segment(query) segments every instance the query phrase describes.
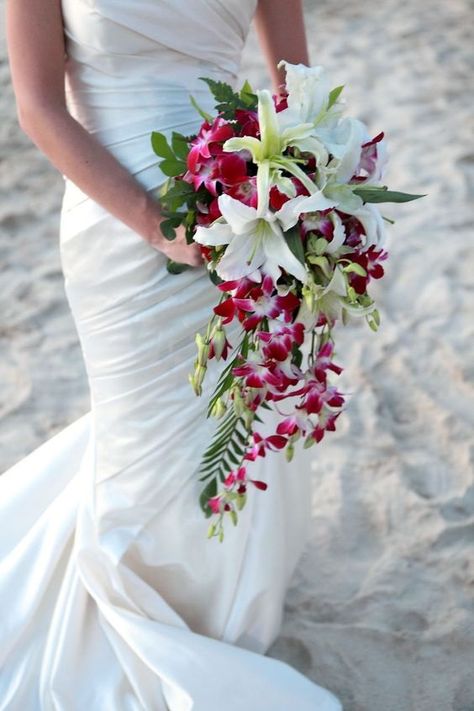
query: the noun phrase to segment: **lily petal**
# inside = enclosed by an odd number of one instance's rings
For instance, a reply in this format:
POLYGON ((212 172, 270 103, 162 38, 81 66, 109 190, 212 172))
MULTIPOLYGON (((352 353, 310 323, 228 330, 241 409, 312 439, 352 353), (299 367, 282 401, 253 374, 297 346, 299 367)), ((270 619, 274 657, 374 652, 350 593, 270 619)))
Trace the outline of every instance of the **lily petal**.
POLYGON ((329 242, 325 251, 327 253, 332 254, 338 250, 343 244, 346 236, 344 226, 341 219, 337 213, 333 211, 328 215, 333 223, 334 227, 333 236, 331 242, 329 242))
POLYGON ((262 145, 261 141, 255 137, 251 136, 245 136, 243 137, 235 137, 228 139, 224 142, 222 147, 224 151, 236 152, 242 150, 248 150, 251 154, 255 162, 259 162, 263 158, 262 145))
POLYGON ((260 267, 265 257, 261 242, 256 244, 256 236, 252 233, 235 236, 230 243, 223 256, 219 262, 216 269, 218 275, 225 280, 231 280, 254 274, 255 270, 260 267), (248 260, 252 254, 252 258, 249 265, 248 260))
POLYGON ((281 153, 281 146, 279 124, 277 119, 277 115, 272 95, 269 90, 257 90, 258 102, 258 118, 260 130, 263 157, 268 158, 281 153))
POLYGON ((239 201, 227 194, 221 194, 218 199, 219 208, 223 217, 231 227, 234 233, 238 235, 246 233, 254 227, 254 223, 257 217, 257 210, 254 208, 239 201))
POLYGON ((307 196, 300 195, 287 201, 283 205, 275 214, 275 216, 279 221, 286 232, 288 230, 297 223, 299 216, 303 210, 300 209, 300 204, 307 199, 307 196))
POLYGON ((298 206, 299 212, 312 212, 326 210, 335 207, 338 203, 337 199, 328 197, 320 190, 310 195, 305 197, 304 201, 298 206))
POLYGON ((204 245, 215 246, 229 244, 233 236, 233 231, 229 225, 216 219, 209 227, 198 226, 195 231, 193 237, 194 241, 204 245))
POLYGON ((272 225, 272 233, 268 232, 263 242, 263 248, 266 256, 265 269, 267 269, 267 265, 272 262, 282 267, 288 272, 305 284, 307 280, 307 273, 304 266, 295 256, 288 246, 283 234, 277 225, 272 225))

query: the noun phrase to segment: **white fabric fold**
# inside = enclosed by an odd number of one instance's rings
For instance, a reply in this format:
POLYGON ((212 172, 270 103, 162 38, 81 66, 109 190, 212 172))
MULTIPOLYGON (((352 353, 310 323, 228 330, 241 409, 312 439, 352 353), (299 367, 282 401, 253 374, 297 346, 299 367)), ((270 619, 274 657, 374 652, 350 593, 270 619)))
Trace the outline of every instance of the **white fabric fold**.
MULTIPOLYGON (((263 655, 280 630, 285 593, 309 535, 311 451, 301 449, 290 466, 276 453, 250 465, 254 477, 268 482, 268 491, 253 490, 235 528, 228 523, 224 543, 206 538, 208 523, 199 507, 198 464, 217 423, 206 417, 207 403, 223 364, 211 360, 202 397, 196 398, 187 379, 195 357, 194 333, 203 329, 219 295, 203 267, 170 276, 164 256, 67 181, 61 216, 60 249, 66 294, 77 329, 90 386, 91 409, 0 476, 0 610, 0 711, 286 711, 336 711, 342 707, 334 696, 285 663, 263 655)), ((226 81, 236 77, 242 48, 256 4, 255 0, 132 0, 62 0, 68 53, 68 98, 72 113, 151 190, 164 180, 150 146, 150 130, 190 130, 201 122, 189 102, 189 90, 212 107, 211 95, 197 77, 209 73, 226 81)), ((263 435, 273 432, 277 420, 269 413, 260 429, 263 435)), ((229 328, 229 339, 236 342, 238 327, 229 328)))

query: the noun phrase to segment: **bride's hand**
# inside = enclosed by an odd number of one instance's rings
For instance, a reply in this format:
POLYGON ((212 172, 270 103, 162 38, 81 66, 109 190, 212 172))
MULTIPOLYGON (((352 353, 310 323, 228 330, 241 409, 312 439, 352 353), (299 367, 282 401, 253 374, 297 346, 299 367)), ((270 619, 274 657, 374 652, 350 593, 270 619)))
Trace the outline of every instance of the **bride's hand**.
POLYGON ((185 236, 185 229, 181 224, 176 230, 176 238, 172 240, 168 240, 163 236, 161 232, 153 238, 148 240, 153 247, 162 252, 170 259, 176 262, 187 264, 194 267, 198 267, 204 265, 204 259, 201 253, 200 246, 196 243, 187 244, 185 236))

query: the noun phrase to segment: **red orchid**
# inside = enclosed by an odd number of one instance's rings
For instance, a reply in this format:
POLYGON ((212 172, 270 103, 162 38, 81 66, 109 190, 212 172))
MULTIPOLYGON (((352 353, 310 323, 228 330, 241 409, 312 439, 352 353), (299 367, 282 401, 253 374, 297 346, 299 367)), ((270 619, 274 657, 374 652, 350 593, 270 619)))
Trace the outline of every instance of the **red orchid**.
POLYGON ((343 405, 345 401, 342 395, 335 386, 327 386, 326 383, 316 380, 310 380, 305 386, 305 394, 300 405, 295 406, 298 408, 304 408, 308 414, 318 414, 322 409, 325 404, 331 407, 339 407, 343 405))
POLYGON ((222 330, 220 330, 215 334, 214 338, 210 338, 208 357, 208 359, 212 359, 214 356, 218 360, 222 359, 226 360, 228 355, 228 351, 232 348, 232 344, 230 343, 222 330))
POLYGON ((246 318, 242 323, 244 330, 251 330, 261 322, 264 317, 275 318, 283 313, 285 321, 290 322, 292 313, 300 304, 300 300, 291 292, 285 295, 280 295, 274 291, 274 284, 270 275, 266 275, 263 279, 261 287, 257 287, 254 292, 258 293, 257 298, 233 298, 234 305, 245 311, 250 312, 252 315, 246 318))
MULTIPOLYGON (((221 214, 217 198, 213 198, 209 204, 197 203, 198 210, 196 214, 196 220, 197 224, 205 226, 209 225, 222 215, 221 214)), ((204 249, 204 244, 200 246, 204 249)), ((209 253, 212 251, 210 249, 209 253)))
POLYGON ((250 387, 261 388, 266 384, 271 387, 280 387, 285 385, 280 373, 272 372, 271 363, 267 362, 260 362, 258 358, 249 353, 249 357, 239 366, 232 368, 232 374, 243 377, 246 386, 250 387))
MULTIPOLYGON (((275 184, 270 190, 269 197, 269 202, 270 206, 274 211, 278 211, 290 198, 289 196, 284 193, 280 191, 275 184)), ((309 195, 308 191, 298 178, 291 176, 290 178, 295 186, 296 190, 295 197, 299 195, 309 195)))
POLYGON ((258 198, 256 176, 245 176, 245 179, 240 182, 235 183, 229 187, 224 188, 224 192, 243 203, 255 208, 258 206, 258 198))
POLYGON ((275 108, 277 113, 284 110, 284 109, 288 108, 288 92, 282 92, 279 96, 275 94, 272 95, 273 100, 275 105, 275 108))
POLYGON ((330 412, 327 410, 320 413, 319 422, 311 433, 311 435, 316 441, 318 443, 322 440, 326 431, 335 431, 336 429, 335 423, 342 411, 334 413, 330 412))
POLYGON ((235 483, 240 483, 237 492, 242 495, 246 490, 246 482, 250 482, 254 484, 256 488, 264 490, 268 488, 265 482, 259 480, 247 478, 246 466, 242 466, 237 470, 232 470, 225 479, 223 483, 226 488, 230 488, 234 486, 235 483))
POLYGON ((327 341, 318 351, 314 364, 310 370, 311 374, 316 378, 323 382, 326 380, 326 370, 330 370, 339 375, 344 369, 332 362, 332 357, 334 349, 334 345, 331 341, 327 341))
POLYGON ((304 324, 298 322, 289 326, 283 325, 272 332, 260 331, 255 335, 266 344, 262 349, 263 355, 267 358, 272 358, 278 361, 285 361, 292 349, 294 343, 301 345, 304 339, 304 324))
POLYGON ((354 175, 351 179, 351 182, 365 182, 369 178, 374 175, 377 169, 377 163, 379 156, 377 144, 383 140, 384 136, 384 132, 381 132, 371 140, 363 144, 362 147, 359 164, 356 169, 354 175))
POLYGON ((246 169, 246 162, 238 153, 222 152, 218 154, 211 156, 198 164, 198 169, 194 172, 188 171, 183 175, 183 180, 193 185, 196 192, 202 184, 214 197, 220 194, 217 183, 224 187, 232 187, 248 180, 246 169))
POLYGON ((367 273, 366 277, 353 272, 349 273, 349 282, 358 294, 364 294, 371 277, 375 279, 381 278, 384 274, 383 266, 379 262, 385 260, 389 254, 382 249, 378 250, 372 245, 367 251, 361 253, 357 252, 350 253, 345 256, 363 267, 367 273))
POLYGON ((301 232, 305 238, 308 232, 316 232, 328 239, 328 241, 332 240, 334 232, 334 224, 329 215, 333 208, 312 213, 304 213, 301 220, 301 232))
POLYGON ((275 451, 279 450, 286 446, 287 442, 286 438, 280 435, 271 435, 267 437, 263 437, 257 432, 253 432, 252 435, 254 444, 247 452, 243 458, 252 461, 256 460, 258 456, 266 457, 266 450, 275 451))
POLYGON ((345 233, 344 245, 355 248, 362 246, 363 242, 362 238, 365 234, 364 228, 361 222, 356 217, 335 209, 335 211, 341 218, 345 233))
POLYGON ((313 429, 313 424, 309 418, 304 416, 303 411, 297 412, 287 417, 281 422, 278 425, 276 430, 277 434, 291 436, 299 432, 305 434, 308 429, 313 429))
POLYGON ((260 129, 258 121, 258 112, 246 109, 236 109, 235 116, 241 128, 237 135, 240 136, 252 136, 258 138, 260 137, 260 129))
POLYGON ((222 143, 226 140, 234 136, 234 129, 232 125, 220 116, 217 116, 211 125, 207 120, 203 123, 197 136, 191 142, 191 148, 187 157, 187 168, 192 173, 196 173, 200 167, 199 165, 203 160, 211 158, 211 148, 214 148, 213 144, 222 143))

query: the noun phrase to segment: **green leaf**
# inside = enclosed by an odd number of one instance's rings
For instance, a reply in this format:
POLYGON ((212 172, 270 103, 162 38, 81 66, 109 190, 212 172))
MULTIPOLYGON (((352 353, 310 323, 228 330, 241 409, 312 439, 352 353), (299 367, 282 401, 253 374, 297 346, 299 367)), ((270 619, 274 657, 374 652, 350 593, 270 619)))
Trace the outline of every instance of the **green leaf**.
POLYGON ((174 153, 171 148, 168 144, 167 139, 165 135, 159 132, 153 131, 151 135, 151 139, 152 147, 155 153, 160 156, 167 159, 175 159, 174 153))
POLYGON ((356 188, 352 192, 362 198, 364 202, 373 203, 379 203, 388 202, 401 203, 411 201, 426 196, 426 194, 412 194, 388 190, 385 185, 384 187, 376 187, 356 188))
POLYGON ((199 502, 202 509, 206 512, 212 513, 210 508, 207 503, 208 499, 216 496, 217 492, 217 481, 214 479, 206 485, 202 491, 199 498, 199 502))
POLYGON ((200 114, 203 119, 209 123, 212 123, 214 119, 210 114, 205 111, 198 105, 196 101, 192 95, 190 95, 190 99, 191 103, 198 113, 200 114))
POLYGON ((290 249, 296 258, 304 265, 305 263, 305 257, 304 250, 301 238, 300 233, 297 226, 296 226, 285 232, 285 238, 290 249))
POLYGON ((243 103, 250 107, 252 106, 256 106, 258 102, 258 96, 254 93, 250 84, 247 79, 243 85, 240 91, 239 96, 243 103))
POLYGON ((211 91, 216 101, 217 102, 221 102, 232 103, 238 95, 234 91, 230 84, 207 77, 198 77, 202 80, 207 84, 211 91))
POLYGON ((164 237, 168 240, 174 240, 176 237, 176 235, 172 219, 168 219, 160 221, 160 230, 164 237))
POLYGON ((181 159, 186 160, 189 152, 189 147, 185 137, 181 134, 177 132, 173 131, 172 134, 172 147, 176 157, 181 159))
POLYGON ((187 182, 181 179, 177 178, 173 182, 172 186, 168 188, 165 194, 166 197, 171 196, 171 197, 180 196, 187 196, 193 194, 194 192, 193 186, 187 182))
POLYGON ((212 282, 216 285, 217 285, 223 282, 223 279, 220 278, 215 270, 211 270, 210 272, 209 270, 209 277, 212 282))
POLYGON ((330 91, 329 98, 327 109, 328 110, 333 106, 339 97, 344 87, 344 85, 342 85, 337 87, 330 91))
POLYGON ((186 162, 178 160, 173 157, 173 159, 166 159, 160 162, 160 168, 164 174, 172 177, 180 175, 186 171, 186 162))
POLYGON ((184 271, 191 268, 191 265, 183 263, 175 262, 174 260, 168 259, 167 264, 167 271, 172 274, 179 274, 184 271))

